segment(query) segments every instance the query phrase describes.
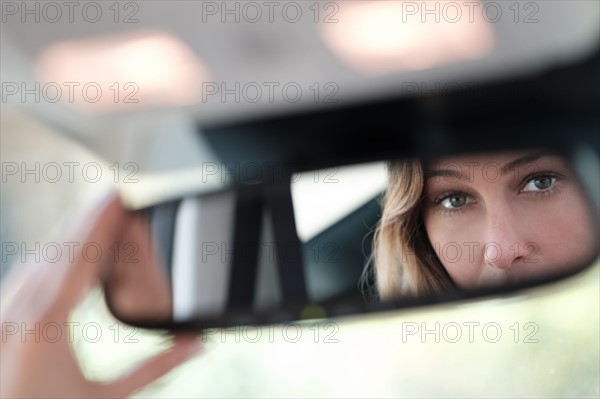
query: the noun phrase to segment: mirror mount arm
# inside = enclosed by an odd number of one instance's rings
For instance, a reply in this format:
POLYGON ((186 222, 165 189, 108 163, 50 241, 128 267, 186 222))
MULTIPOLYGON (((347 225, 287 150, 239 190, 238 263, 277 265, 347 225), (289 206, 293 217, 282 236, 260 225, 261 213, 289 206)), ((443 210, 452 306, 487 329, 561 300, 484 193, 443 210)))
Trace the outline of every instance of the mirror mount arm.
POLYGON ((307 294, 302 255, 302 244, 297 234, 290 183, 284 180, 269 184, 263 184, 240 187, 236 189, 234 230, 233 235, 233 253, 229 284, 228 307, 246 307, 254 302, 257 282, 260 241, 264 212, 268 210, 273 229, 275 252, 282 295, 284 300, 292 302, 298 301, 303 302, 307 300, 307 294))
POLYGON ((259 242, 265 202, 260 187, 249 187, 245 189, 236 190, 234 220, 233 254, 229 286, 228 307, 248 306, 254 302, 259 252, 259 242))
POLYGON ((276 250, 280 281, 283 297, 285 301, 296 302, 294 301, 305 302, 307 299, 306 283, 304 272, 304 263, 302 257, 302 244, 297 233, 292 197, 290 180, 285 180, 266 186, 265 191, 267 205, 270 212, 276 245, 276 250))

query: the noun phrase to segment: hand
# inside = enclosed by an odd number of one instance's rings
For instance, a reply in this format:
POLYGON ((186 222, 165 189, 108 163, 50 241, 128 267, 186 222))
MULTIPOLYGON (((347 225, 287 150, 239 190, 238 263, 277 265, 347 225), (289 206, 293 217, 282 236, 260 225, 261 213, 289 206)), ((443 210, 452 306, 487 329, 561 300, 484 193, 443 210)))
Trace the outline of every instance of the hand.
MULTIPOLYGON (((198 352, 200 348, 197 338, 190 336, 176 336, 172 348, 148 361, 126 375, 110 383, 101 383, 86 380, 71 349, 68 334, 63 334, 55 343, 42 339, 37 342, 34 334, 23 335, 14 332, 14 327, 33 329, 37 322, 41 327, 48 323, 64 326, 71 311, 113 266, 109 255, 97 262, 91 262, 83 257, 81 251, 76 251, 73 259, 66 259, 50 264, 16 264, 2 283, 3 292, 20 284, 12 297, 2 301, 2 341, 0 345, 0 397, 5 398, 11 397, 110 398, 121 398, 157 379, 198 352)), ((117 197, 104 202, 96 216, 91 218, 93 226, 78 230, 78 240, 73 240, 81 243, 94 242, 104 249, 109 247, 122 238, 122 232, 130 230, 136 219, 123 208, 117 197)))

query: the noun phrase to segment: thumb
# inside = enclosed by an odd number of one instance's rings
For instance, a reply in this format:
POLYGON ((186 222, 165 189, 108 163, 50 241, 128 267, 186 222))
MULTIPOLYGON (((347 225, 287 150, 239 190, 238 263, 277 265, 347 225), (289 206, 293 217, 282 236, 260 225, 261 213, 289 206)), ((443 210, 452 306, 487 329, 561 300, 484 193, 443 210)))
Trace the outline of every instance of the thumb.
POLYGON ((201 346, 197 336, 184 334, 175 336, 173 346, 166 351, 146 361, 131 371, 126 375, 111 383, 106 386, 107 391, 106 397, 127 397, 137 390, 160 378, 174 368, 188 360, 200 352, 201 346))

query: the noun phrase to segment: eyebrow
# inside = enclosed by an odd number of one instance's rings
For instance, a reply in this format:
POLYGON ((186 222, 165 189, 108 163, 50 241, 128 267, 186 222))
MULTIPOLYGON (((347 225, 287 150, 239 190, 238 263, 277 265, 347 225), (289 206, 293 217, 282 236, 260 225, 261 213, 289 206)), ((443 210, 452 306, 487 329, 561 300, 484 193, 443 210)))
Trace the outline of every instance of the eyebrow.
MULTIPOLYGON (((503 176, 513 171, 518 168, 529 164, 534 162, 540 158, 549 154, 543 151, 543 153, 539 153, 528 155, 523 156, 507 163, 500 168, 500 175, 503 176)), ((429 179, 433 177, 444 177, 457 179, 462 180, 468 180, 468 177, 464 175, 460 172, 456 170, 450 169, 430 169, 425 172, 425 179, 429 179)))
POLYGON ((516 159, 504 165, 500 170, 501 176, 503 176, 511 172, 520 167, 534 162, 546 154, 544 153, 528 155, 516 159))

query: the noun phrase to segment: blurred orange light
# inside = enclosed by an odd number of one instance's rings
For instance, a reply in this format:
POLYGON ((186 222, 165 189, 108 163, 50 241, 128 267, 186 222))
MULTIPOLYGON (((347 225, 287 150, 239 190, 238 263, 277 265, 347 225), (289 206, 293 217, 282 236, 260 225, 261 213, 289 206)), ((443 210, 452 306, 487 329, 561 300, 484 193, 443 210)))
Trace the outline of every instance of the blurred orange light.
POLYGON ((351 67, 366 74, 377 74, 388 73, 400 70, 420 70, 451 62, 479 58, 488 53, 493 47, 494 35, 489 23, 484 18, 485 12, 480 2, 429 1, 425 2, 401 1, 350 1, 340 3, 339 11, 336 15, 337 23, 320 24, 320 32, 324 41, 337 56, 351 67))
POLYGON ((201 96, 201 84, 210 78, 208 69, 189 47, 176 37, 164 32, 150 31, 103 37, 83 39, 61 42, 51 46, 41 53, 37 64, 39 72, 45 83, 44 87, 51 85, 53 97, 57 91, 62 91, 61 100, 71 103, 78 108, 86 111, 99 112, 161 106, 183 106, 197 103, 201 96))

